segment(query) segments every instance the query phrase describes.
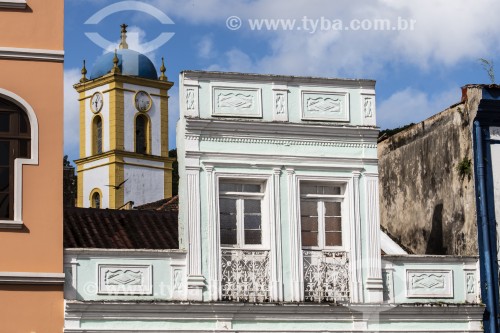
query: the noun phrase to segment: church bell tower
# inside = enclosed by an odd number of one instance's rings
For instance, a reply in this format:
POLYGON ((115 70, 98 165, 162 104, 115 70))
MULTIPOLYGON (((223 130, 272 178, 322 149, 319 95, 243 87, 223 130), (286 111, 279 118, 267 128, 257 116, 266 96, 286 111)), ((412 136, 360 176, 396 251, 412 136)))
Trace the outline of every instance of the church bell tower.
POLYGON ((138 205, 170 197, 172 193, 172 160, 168 156, 168 91, 173 85, 165 75, 166 70, 162 59, 159 78, 154 65, 148 57, 129 48, 126 39, 127 27, 124 23, 121 27, 121 42, 118 50, 102 55, 95 63, 88 79, 85 61, 82 70, 82 78, 74 87, 79 94, 80 112, 80 158, 76 161, 78 177, 78 186, 77 207, 87 207, 119 209, 130 203, 138 205))

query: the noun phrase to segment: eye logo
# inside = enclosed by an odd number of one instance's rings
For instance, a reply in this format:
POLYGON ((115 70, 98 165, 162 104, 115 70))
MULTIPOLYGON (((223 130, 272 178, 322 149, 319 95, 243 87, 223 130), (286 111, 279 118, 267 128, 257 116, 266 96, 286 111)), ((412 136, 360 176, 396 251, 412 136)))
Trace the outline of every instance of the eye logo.
MULTIPOLYGON (((113 14, 124 11, 137 11, 146 13, 154 17, 161 23, 166 25, 175 23, 162 11, 152 5, 137 1, 122 1, 103 8, 89 18, 85 23, 88 25, 97 25, 105 18, 113 14)), ((159 48, 166 43, 173 37, 174 33, 170 32, 163 32, 153 40, 142 44, 141 46, 142 52, 147 53, 151 52, 159 48)), ((106 50, 112 49, 116 43, 108 40, 103 37, 98 33, 94 32, 86 32, 85 35, 93 42, 100 47, 106 50)), ((138 43, 138 36, 134 36, 136 37, 138 43)))

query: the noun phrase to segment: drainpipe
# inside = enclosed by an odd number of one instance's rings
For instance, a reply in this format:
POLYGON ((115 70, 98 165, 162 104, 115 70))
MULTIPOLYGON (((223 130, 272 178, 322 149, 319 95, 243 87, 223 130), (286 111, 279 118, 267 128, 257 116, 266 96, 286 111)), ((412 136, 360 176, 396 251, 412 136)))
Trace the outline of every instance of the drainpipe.
POLYGON ((487 190, 486 181, 486 167, 484 161, 482 128, 478 120, 474 122, 474 161, 476 194, 476 208, 478 220, 478 236, 480 255, 481 277, 481 292, 486 308, 484 319, 484 329, 486 333, 498 333, 497 318, 497 308, 495 291, 497 290, 496 281, 497 272, 493 268, 497 266, 492 262, 496 260, 496 250, 492 253, 493 246, 497 245, 490 242, 494 240, 496 235, 491 235, 488 217, 487 190))

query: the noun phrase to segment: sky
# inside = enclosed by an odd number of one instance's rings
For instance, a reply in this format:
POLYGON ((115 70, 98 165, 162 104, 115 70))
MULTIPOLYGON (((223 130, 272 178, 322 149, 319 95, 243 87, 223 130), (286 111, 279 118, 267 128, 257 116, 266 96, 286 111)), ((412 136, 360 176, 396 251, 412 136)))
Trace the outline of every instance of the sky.
POLYGON ((168 79, 176 85, 170 90, 169 109, 169 148, 175 148, 175 125, 179 117, 178 78, 181 70, 205 70, 364 79, 376 79, 377 124, 382 129, 398 127, 413 122, 419 122, 459 101, 461 96, 460 87, 470 83, 492 83, 491 77, 479 62, 480 57, 500 66, 500 25, 496 14, 500 11, 500 2, 495 0, 478 0, 474 2, 462 0, 250 0, 151 0, 129 1, 103 0, 65 0, 65 153, 73 160, 78 158, 79 123, 78 119, 79 105, 73 85, 79 81, 82 61, 86 59, 89 75, 93 64, 99 56, 117 46, 120 39, 120 23, 129 24, 129 48, 145 53, 154 62, 158 71, 164 56, 168 79))

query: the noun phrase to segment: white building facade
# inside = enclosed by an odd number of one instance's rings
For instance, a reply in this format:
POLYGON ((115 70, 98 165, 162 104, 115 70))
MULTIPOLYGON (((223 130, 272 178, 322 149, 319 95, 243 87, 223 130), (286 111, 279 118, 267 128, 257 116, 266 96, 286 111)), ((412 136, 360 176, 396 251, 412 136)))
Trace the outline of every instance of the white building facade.
POLYGON ((181 119, 178 126, 179 160, 183 167, 180 174, 180 240, 189 253, 189 299, 213 301, 231 299, 246 301, 262 300, 269 301, 328 301, 382 302, 382 285, 378 209, 376 140, 378 133, 375 123, 375 81, 323 79, 260 75, 184 72, 181 76, 181 119), (326 267, 332 271, 330 275, 319 272, 326 267), (249 265, 253 268, 241 276, 240 269, 247 270, 249 265))
POLYGON ((180 74, 180 118, 177 129, 179 169, 179 248, 157 251, 66 249, 66 332, 375 332, 482 332, 483 307, 479 302, 477 258, 426 256, 409 256, 386 235, 380 232, 377 162, 377 135, 374 81, 213 72, 185 71, 180 74))

